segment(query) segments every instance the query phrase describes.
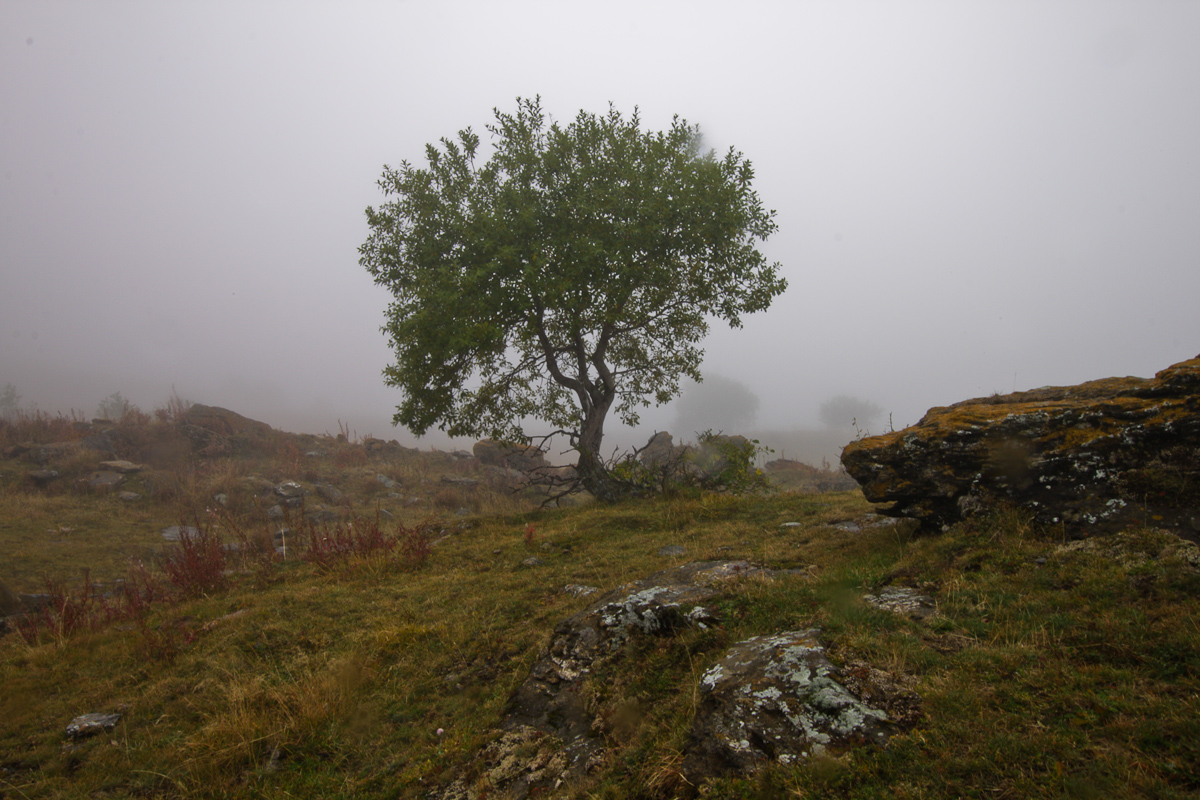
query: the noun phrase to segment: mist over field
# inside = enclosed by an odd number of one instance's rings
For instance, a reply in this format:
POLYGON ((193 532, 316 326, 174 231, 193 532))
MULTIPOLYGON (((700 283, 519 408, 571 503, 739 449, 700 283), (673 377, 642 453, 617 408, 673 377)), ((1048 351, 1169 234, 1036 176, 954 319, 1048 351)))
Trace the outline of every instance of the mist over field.
MULTIPOLYGON (((736 331, 714 325, 706 342, 705 381, 668 407, 647 410, 636 432, 609 418, 607 445, 641 444, 654 430, 755 432, 779 454, 819 463, 856 435, 856 424, 822 420, 822 405, 844 396, 880 409, 859 431, 914 424, 926 409, 971 397, 1118 375, 1145 376, 1200 353, 1200 105, 1200 5, 1152 2, 834 3, 610 3, 600 7, 539 3, 3 3, 0 18, 0 389, 12 384, 23 408, 91 414, 115 391, 148 411, 172 396, 225 407, 286 430, 418 440, 389 424, 399 398, 380 376, 393 357, 380 330, 389 296, 357 262, 367 231, 364 209, 383 200, 376 183, 385 164, 423 161, 426 144, 470 126, 481 135, 493 112, 537 94, 554 119, 637 107, 647 129, 666 129, 675 114, 699 125, 718 153, 736 146, 756 167, 755 187, 780 227, 761 249, 790 282, 786 293, 736 331)), ((454 446, 432 433, 421 446, 454 446)))

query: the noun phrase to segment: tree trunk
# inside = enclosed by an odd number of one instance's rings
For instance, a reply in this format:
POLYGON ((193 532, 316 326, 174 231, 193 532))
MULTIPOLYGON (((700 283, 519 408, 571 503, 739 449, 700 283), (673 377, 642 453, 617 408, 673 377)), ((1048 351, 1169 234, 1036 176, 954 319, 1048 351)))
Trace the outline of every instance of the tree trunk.
POLYGON ((601 407, 591 409, 591 413, 585 418, 576 448, 579 454, 576 470, 579 479, 584 488, 601 502, 614 502, 623 498, 628 494, 624 487, 614 480, 605 466, 600 450, 603 436, 603 424, 609 404, 605 404, 601 407))

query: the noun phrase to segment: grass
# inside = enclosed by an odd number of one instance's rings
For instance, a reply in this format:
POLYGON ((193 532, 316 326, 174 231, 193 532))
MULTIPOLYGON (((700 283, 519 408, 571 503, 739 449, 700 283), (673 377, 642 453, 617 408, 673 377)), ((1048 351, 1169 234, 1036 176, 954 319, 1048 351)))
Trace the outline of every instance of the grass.
POLYGON ((1105 547, 1065 549, 1062 531, 1037 529, 1011 510, 926 538, 900 528, 867 528, 853 534, 832 526, 871 511, 858 493, 778 494, 748 499, 701 495, 544 511, 477 487, 480 511, 465 518, 444 511, 424 529, 414 523, 435 511, 440 474, 482 475, 438 456, 427 463, 338 455, 355 444, 326 443, 320 458, 286 453, 290 470, 269 456, 209 464, 215 482, 196 476, 194 487, 132 505, 68 488, 39 491, 22 483, 18 462, 0 461, 0 534, 15 554, 2 578, 19 591, 36 590, 41 574, 57 572, 60 588, 77 596, 86 584, 65 580, 88 566, 110 589, 138 555, 163 565, 161 529, 211 501, 214 485, 236 493, 249 473, 279 482, 299 468, 352 494, 363 478, 384 472, 425 504, 408 507, 381 488, 353 508, 361 520, 310 527, 287 560, 274 555, 272 542, 248 544, 266 526, 264 509, 251 491, 200 527, 228 543, 242 541, 216 582, 200 563, 181 589, 155 568, 165 594, 133 612, 31 639, 10 633, 0 644, 0 797, 427 797, 433 788, 477 769, 475 756, 497 736, 509 700, 558 622, 591 602, 562 592, 568 583, 608 588, 693 559, 743 558, 797 574, 735 583, 716 603, 726 624, 669 638, 641 638, 590 676, 582 688, 613 748, 611 760, 584 786, 563 788, 558 795, 585 798, 669 798, 697 791, 711 798, 873 797, 1195 797, 1200 784, 1200 573, 1171 551, 1162 533, 1135 530, 1105 547), (754 634, 821 627, 836 663, 866 663, 894 674, 921 697, 920 716, 886 748, 847 750, 796 768, 771 767, 754 777, 724 776, 690 788, 680 770, 697 698, 697 679, 731 645, 754 634), (861 596, 887 585, 916 586, 937 600, 938 614, 922 623, 868 606, 861 596), (91 711, 120 712, 122 721, 108 734, 68 743, 62 731, 73 717, 91 711), (667 543, 684 547, 683 556, 657 555, 667 543))

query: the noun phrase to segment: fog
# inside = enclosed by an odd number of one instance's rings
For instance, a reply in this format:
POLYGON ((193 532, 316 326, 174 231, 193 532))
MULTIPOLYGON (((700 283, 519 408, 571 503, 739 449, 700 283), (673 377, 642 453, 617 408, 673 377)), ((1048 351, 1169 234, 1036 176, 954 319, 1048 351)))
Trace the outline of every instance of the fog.
MULTIPOLYGON (((384 164, 422 160, 425 144, 469 126, 482 133, 495 107, 511 112, 517 96, 537 96, 555 118, 638 106, 645 126, 661 130, 676 114, 700 125, 718 152, 734 145, 755 163, 757 190, 780 226, 762 250, 781 265, 790 289, 740 330, 712 329, 704 371, 745 387, 758 402, 751 423, 762 431, 820 427, 817 410, 831 397, 846 395, 879 405, 897 428, 915 422, 927 408, 975 396, 1118 375, 1146 375, 1200 353, 1200 47, 1200 5, 1176 2, 856 2, 702 3, 350 2, 59 3, 6 1, 0 7, 0 378, 43 411, 93 411, 113 391, 149 410, 172 395, 223 406, 288 430, 337 433, 339 421, 358 433, 414 441, 389 423, 398 398, 379 375, 392 356, 379 329, 388 297, 358 264, 357 248, 368 235, 363 209, 383 199, 375 184, 384 164)), ((638 436, 671 426, 681 412, 671 407, 648 412, 638 436)), ((613 418, 609 437, 633 442, 613 418)))

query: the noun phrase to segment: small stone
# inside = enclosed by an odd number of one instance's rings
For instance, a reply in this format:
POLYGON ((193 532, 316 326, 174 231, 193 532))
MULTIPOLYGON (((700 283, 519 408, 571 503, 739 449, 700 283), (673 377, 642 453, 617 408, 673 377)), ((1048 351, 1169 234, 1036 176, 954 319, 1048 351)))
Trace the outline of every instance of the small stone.
POLYGON ((106 470, 92 473, 86 481, 90 489, 101 491, 110 491, 121 485, 125 480, 124 475, 120 473, 106 470))
POLYGON ((276 504, 267 509, 267 516, 269 520, 275 520, 282 519, 285 514, 281 505, 276 504))
POLYGON ((797 528, 802 527, 802 523, 792 521, 794 522, 787 522, 783 523, 778 527, 785 529, 797 528))
POLYGON ((546 562, 537 557, 529 557, 521 562, 521 565, 525 567, 536 567, 545 565, 546 562))
POLYGON ((567 584, 563 589, 564 593, 577 597, 585 597, 598 592, 598 588, 589 586, 573 584, 567 584))
POLYGON ((120 491, 117 496, 120 500, 127 502, 135 502, 141 499, 141 495, 137 493, 129 491, 120 491))
POLYGON ((228 504, 228 495, 224 493, 219 493, 214 496, 213 500, 223 507, 226 507, 228 504))
POLYGON ((190 537, 199 535, 199 530, 192 526, 188 526, 172 525, 162 530, 162 536, 164 540, 174 542, 180 541, 183 535, 190 537))
POLYGON ((121 718, 120 714, 89 713, 74 718, 66 728, 66 735, 74 739, 88 737, 113 728, 121 718))
POLYGON ((375 480, 386 488, 391 489, 395 488, 397 484, 395 480, 383 474, 377 474, 375 480))
POLYGON ((684 547, 679 545, 668 545, 661 547, 658 551, 658 555, 667 557, 684 555, 686 551, 684 547))

